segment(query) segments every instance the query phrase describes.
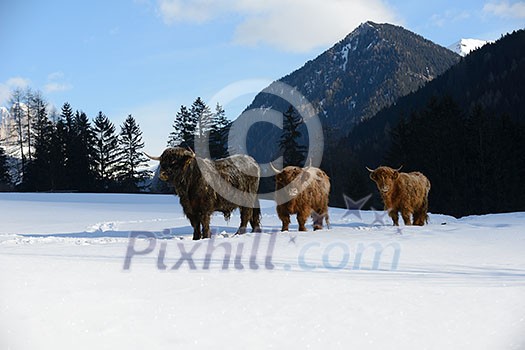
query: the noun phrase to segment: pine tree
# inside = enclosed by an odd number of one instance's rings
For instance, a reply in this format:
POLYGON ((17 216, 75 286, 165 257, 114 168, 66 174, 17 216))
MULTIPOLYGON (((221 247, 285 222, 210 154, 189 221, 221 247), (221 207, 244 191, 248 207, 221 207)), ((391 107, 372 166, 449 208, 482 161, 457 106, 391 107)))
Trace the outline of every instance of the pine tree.
POLYGON ((7 157, 3 148, 1 146, 0 148, 0 190, 5 190, 10 188, 11 184, 11 177, 9 171, 9 166, 7 161, 7 157))
POLYGON ((115 127, 111 121, 100 111, 94 121, 94 162, 98 185, 102 189, 107 190, 111 187, 111 183, 115 180, 116 172, 116 165, 119 159, 119 149, 118 136, 115 132, 115 127))
POLYGON ((28 166, 28 172, 24 179, 24 189, 29 190, 45 191, 53 189, 53 180, 56 170, 51 167, 51 153, 54 136, 54 127, 48 116, 45 102, 41 96, 36 96, 34 102, 35 111, 36 113, 32 125, 34 153, 31 161, 28 166))
POLYGON ((55 123, 55 132, 53 133, 50 156, 51 166, 56 172, 56 177, 52 187, 56 190, 65 190, 71 188, 69 174, 66 173, 66 165, 68 160, 66 158, 67 128, 61 113, 58 117, 55 123))
POLYGON ((195 127, 196 123, 187 107, 181 105, 179 112, 177 112, 173 125, 173 131, 170 133, 168 141, 168 147, 189 147, 193 148, 194 140, 195 127))
POLYGON ((80 191, 91 191, 94 189, 95 179, 95 166, 94 162, 95 154, 94 146, 95 140, 93 131, 89 119, 85 113, 77 111, 73 120, 72 129, 72 143, 70 147, 72 154, 69 164, 73 188, 80 191))
POLYGON ((151 177, 151 172, 148 170, 139 168, 146 168, 148 160, 140 150, 144 148, 144 144, 142 140, 142 133, 139 126, 131 115, 129 115, 122 126, 121 129, 119 142, 122 155, 118 165, 119 175, 119 183, 124 192, 135 192, 146 189, 145 188, 144 182, 151 177))
MULTIPOLYGON (((211 110, 199 96, 192 104, 189 110, 186 106, 181 105, 180 109, 175 118, 173 125, 173 130, 170 134, 168 140, 168 147, 185 147, 195 149, 195 141, 203 142, 207 133, 209 139, 214 121, 214 114, 211 110)), ((208 145, 200 145, 203 147, 208 145)))
POLYGON ((194 133, 195 141, 198 141, 200 143, 199 147, 195 146, 195 148, 204 149, 204 147, 208 147, 210 145, 204 144, 206 135, 209 141, 209 139, 211 128, 213 124, 213 114, 210 109, 200 97, 198 97, 193 103, 190 109, 191 120, 194 121, 195 129, 194 133))
POLYGON ((303 165, 305 158, 306 147, 299 144, 298 140, 302 135, 299 129, 300 126, 303 122, 300 116, 296 112, 292 105, 287 109, 287 112, 283 113, 284 118, 283 127, 283 131, 278 145, 283 153, 284 162, 284 166, 291 165, 299 166, 303 165))
POLYGON ((27 158, 28 162, 32 161, 33 146, 32 137, 32 129, 33 119, 36 114, 36 110, 37 108, 36 104, 40 102, 41 97, 38 93, 34 92, 30 89, 27 89, 24 94, 24 101, 26 108, 24 108, 24 127, 25 141, 27 149, 27 158))
POLYGON ((225 111, 220 104, 217 103, 212 119, 212 123, 209 138, 209 146, 210 154, 213 159, 225 158, 228 154, 227 142, 228 134, 228 127, 230 123, 225 115, 225 111))
POLYGON ((56 125, 56 145, 57 149, 54 149, 56 158, 55 161, 59 161, 59 164, 55 164, 62 175, 58 185, 60 189, 73 189, 73 179, 74 173, 73 168, 74 149, 73 145, 75 137, 74 136, 74 113, 71 105, 67 102, 65 102, 62 107, 60 117, 56 125))

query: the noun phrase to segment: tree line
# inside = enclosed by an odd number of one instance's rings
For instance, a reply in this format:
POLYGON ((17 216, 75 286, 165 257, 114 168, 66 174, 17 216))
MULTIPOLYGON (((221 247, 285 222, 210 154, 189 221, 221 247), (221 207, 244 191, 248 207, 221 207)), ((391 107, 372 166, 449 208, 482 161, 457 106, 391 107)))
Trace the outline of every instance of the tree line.
MULTIPOLYGON (((39 91, 27 90, 13 90, 10 100, 10 116, 4 116, 2 137, 0 141, 0 190, 35 191, 123 192, 137 192, 141 191, 170 192, 169 187, 157 179, 147 168, 147 159, 142 152, 144 144, 140 127, 130 114, 121 126, 119 130, 102 111, 92 120, 82 111, 76 110, 66 101, 58 112, 51 110, 39 91)), ((208 157, 214 159, 223 158, 236 151, 235 145, 228 145, 228 134, 231 123, 226 117, 224 108, 218 103, 213 110, 198 96, 190 106, 181 105, 175 116, 167 141, 167 147, 181 146, 195 150, 199 142, 207 142, 208 157)), ((307 147, 301 144, 302 133, 300 116, 291 105, 284 114, 283 132, 278 144, 284 159, 284 165, 303 165, 307 147)), ((270 183, 267 190, 273 189, 274 183, 270 183)))
MULTIPOLYGON (((389 146, 379 151, 372 141, 359 150, 341 147, 337 152, 325 154, 321 167, 331 176, 333 188, 332 199, 337 199, 342 192, 357 199, 376 192, 364 166, 376 166, 366 162, 366 151, 382 152, 382 163, 397 167, 403 165, 403 171, 421 171, 432 181, 429 210, 458 216, 508 211, 525 210, 523 200, 525 192, 520 180, 525 177, 525 157, 524 124, 504 114, 497 114, 478 104, 466 111, 450 96, 432 98, 425 107, 403 115, 400 121, 388 129, 389 146)), ((147 169, 147 160, 141 151, 144 146, 139 125, 130 114, 117 132, 115 125, 100 111, 92 122, 83 111, 74 111, 69 103, 64 103, 59 113, 49 113, 46 104, 38 93, 34 93, 31 101, 24 97, 30 105, 23 102, 15 92, 11 111, 13 136, 10 143, 4 140, 0 149, 0 189, 27 191, 136 192, 146 190, 153 175, 147 169), (15 158, 7 154, 16 152, 22 156, 15 158)), ((168 147, 179 146, 194 149, 202 134, 207 134, 211 158, 221 158, 229 154, 228 150, 236 147, 227 141, 230 122, 226 119, 224 109, 218 104, 213 111, 198 97, 190 107, 181 106, 175 117, 167 142, 168 147)), ((304 130, 299 113, 291 106, 284 114, 283 129, 278 145, 284 160, 284 166, 291 165, 304 166, 306 149, 303 143, 304 130)), ((157 182, 153 178, 153 192, 171 192, 166 184, 157 182)), ((273 190, 273 182, 261 182, 262 192, 273 190)), ((376 195, 368 204, 376 208, 382 207, 379 199, 376 195)))
POLYGON ((3 123, 4 134, 0 144, 0 181, 4 190, 11 189, 22 191, 65 191, 98 192, 112 191, 119 192, 135 192, 144 190, 151 173, 147 168, 147 159, 141 151, 144 145, 140 128, 133 116, 129 114, 118 131, 108 117, 101 112, 91 121, 85 113, 78 110, 74 111, 68 102, 64 103, 59 114, 49 112, 47 104, 40 93, 29 89, 25 91, 15 90, 10 100, 10 114, 3 123))
POLYGON ((336 195, 331 197, 330 205, 344 207, 343 193, 357 200, 373 193, 366 207, 382 208, 381 200, 368 176, 365 166, 373 168, 380 165, 403 166, 405 171, 420 170, 431 179, 430 211, 461 216, 465 215, 525 210, 524 191, 518 176, 524 176, 524 154, 525 141, 522 137, 525 123, 525 96, 522 84, 525 73, 525 30, 519 30, 472 52, 458 63, 420 89, 396 100, 394 104, 383 109, 371 118, 355 126, 348 134, 333 145, 328 145, 322 165, 331 178, 333 191, 336 195))
MULTIPOLYGON (((138 192, 142 191, 169 192, 169 187, 154 181, 151 187, 152 172, 147 169, 148 160, 143 153, 144 144, 140 127, 132 115, 128 116, 118 131, 116 127, 102 111, 92 120, 83 112, 78 110, 74 111, 70 103, 64 103, 60 112, 49 111, 49 107, 41 94, 30 89, 24 91, 16 89, 12 92, 9 104, 10 115, 3 122, 3 132, 0 139, 0 190, 35 191, 123 192, 138 192)), ((221 105, 217 104, 213 110, 199 97, 188 107, 182 105, 176 115, 167 142, 168 147, 178 146, 195 149, 197 142, 202 142, 207 139, 211 159, 221 158, 228 155, 227 137, 230 124, 221 105)))
POLYGON ((403 165, 403 172, 420 171, 430 179, 432 186, 429 197, 429 208, 431 212, 460 216, 525 210, 525 190, 521 183, 525 175, 525 139, 525 124, 503 113, 498 114, 478 104, 470 109, 465 109, 453 98, 445 95, 432 97, 423 108, 402 115, 398 123, 390 126, 385 132, 389 141, 386 146, 383 138, 371 138, 365 143, 352 147, 342 144, 339 150, 324 159, 323 166, 331 178, 335 195, 330 199, 334 202, 339 201, 336 205, 345 205, 337 194, 343 193, 357 200, 373 193, 372 198, 367 202, 367 207, 382 208, 381 200, 365 166, 372 167, 386 165, 396 168, 403 165), (336 159, 345 159, 342 163, 336 159))

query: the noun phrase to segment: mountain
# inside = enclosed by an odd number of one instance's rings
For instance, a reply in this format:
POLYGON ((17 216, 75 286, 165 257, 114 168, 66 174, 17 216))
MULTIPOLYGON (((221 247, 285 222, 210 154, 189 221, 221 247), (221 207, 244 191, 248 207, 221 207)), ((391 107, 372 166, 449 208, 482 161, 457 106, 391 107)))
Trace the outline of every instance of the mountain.
MULTIPOLYGON (((345 135, 357 125, 373 116, 381 109, 395 102, 398 98, 416 90, 442 73, 461 59, 459 55, 399 26, 367 22, 362 24, 345 38, 313 60, 309 61, 302 67, 272 84, 285 83, 297 89, 315 108, 322 122, 326 140, 328 135, 332 141, 345 135)), ((277 144, 281 129, 262 124, 259 128, 250 133, 247 148, 254 157, 264 162, 274 159, 280 154, 277 144)), ((247 109, 272 109, 283 113, 288 109, 289 103, 274 95, 259 92, 247 109)))
POLYGON ((0 140, 3 140, 5 137, 4 133, 3 135, 3 130, 5 130, 6 126, 10 119, 10 113, 8 109, 6 107, 0 106, 0 140))
POLYGON ((18 152, 17 151, 17 146, 11 147, 18 144, 18 137, 14 131, 17 127, 16 115, 21 113, 21 121, 22 125, 27 125, 27 116, 28 106, 24 103, 20 103, 12 105, 10 109, 8 109, 5 107, 0 107, 0 146, 7 148, 8 154, 16 157, 16 154, 12 154, 11 149, 15 149, 14 153, 18 152), (18 106, 18 112, 16 112, 18 106))
MULTIPOLYGON (((28 122, 27 116, 28 112, 28 106, 24 103, 19 102, 12 105, 9 109, 5 107, 0 107, 0 147, 3 148, 7 156, 12 169, 12 178, 16 184, 19 180, 19 172, 13 171, 21 164, 22 152, 23 151, 26 156, 30 150, 25 144, 22 150, 20 149, 20 140, 18 134, 19 122, 24 126, 22 131, 23 139, 26 139, 27 134, 26 129, 28 122), (19 115, 19 120, 17 120, 17 115, 19 115)), ((31 149, 33 152, 33 147, 31 149)))
POLYGON ((7 116, 9 115, 9 111, 6 107, 2 106, 0 106, 0 122, 7 116))
POLYGON ((480 48, 489 42, 487 41, 476 39, 462 39, 447 47, 450 50, 458 54, 463 57, 464 57, 470 53, 470 52, 480 48))

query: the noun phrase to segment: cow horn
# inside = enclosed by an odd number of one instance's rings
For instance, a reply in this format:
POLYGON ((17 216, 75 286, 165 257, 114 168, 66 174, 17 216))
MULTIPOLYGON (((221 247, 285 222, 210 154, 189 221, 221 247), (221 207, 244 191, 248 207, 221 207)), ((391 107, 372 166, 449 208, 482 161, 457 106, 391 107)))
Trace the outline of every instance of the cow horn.
POLYGON ((157 161, 159 161, 162 159, 159 157, 155 157, 151 156, 144 152, 143 152, 149 159, 157 161))
POLYGON ((366 168, 367 170, 372 173, 373 172, 375 171, 367 167, 366 168))
POLYGON ((273 166, 272 162, 271 162, 269 163, 270 167, 275 174, 279 174, 281 172, 273 166))
POLYGON ((195 152, 193 150, 190 146, 188 146, 188 150, 192 153, 193 156, 195 156, 195 152))
POLYGON ((397 169, 395 170, 399 172, 403 167, 403 165, 402 165, 397 169))

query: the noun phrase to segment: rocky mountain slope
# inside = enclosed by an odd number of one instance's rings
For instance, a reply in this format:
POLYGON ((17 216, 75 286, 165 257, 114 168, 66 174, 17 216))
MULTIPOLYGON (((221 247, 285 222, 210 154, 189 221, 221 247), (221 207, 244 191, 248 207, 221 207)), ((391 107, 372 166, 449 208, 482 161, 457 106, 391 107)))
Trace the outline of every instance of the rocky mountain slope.
MULTIPOLYGON (((357 28, 345 38, 313 60, 309 61, 301 68, 278 80, 295 88, 302 93, 317 111, 323 125, 325 137, 334 140, 347 134, 357 125, 373 116, 381 109, 395 102, 398 98, 416 90, 439 75, 460 60, 459 55, 399 26, 366 22, 357 28)), ((266 125, 257 129, 251 136, 252 142, 247 146, 255 156, 262 156, 267 160, 278 154, 279 150, 274 147, 281 131, 277 128, 266 125)), ((288 109, 290 103, 272 94, 259 93, 247 109, 268 108, 282 112, 288 109)))

